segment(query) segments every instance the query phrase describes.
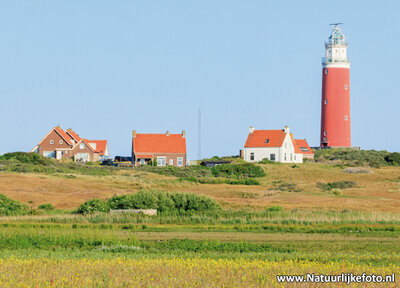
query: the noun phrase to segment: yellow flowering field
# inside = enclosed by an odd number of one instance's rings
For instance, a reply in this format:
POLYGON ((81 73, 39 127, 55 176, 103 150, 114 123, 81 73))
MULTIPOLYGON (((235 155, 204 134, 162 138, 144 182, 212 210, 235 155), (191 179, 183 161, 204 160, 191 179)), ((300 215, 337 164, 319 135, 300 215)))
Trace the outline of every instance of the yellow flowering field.
MULTIPOLYGON (((24 259, 12 257, 0 259, 0 287, 286 287, 276 281, 276 274, 295 274, 302 275, 306 273, 319 273, 332 274, 349 273, 360 274, 364 272, 384 275, 399 274, 400 266, 394 265, 387 267, 373 267, 369 265, 356 265, 348 263, 339 263, 335 262, 325 263, 298 261, 288 260, 279 262, 239 259, 231 260, 221 259, 217 260, 193 258, 186 259, 182 258, 162 259, 130 259, 120 258, 95 260, 97 259, 84 259, 58 260, 53 258, 33 259, 24 259)), ((322 284, 316 284, 312 285, 304 283, 302 284, 290 284, 289 287, 333 287, 322 284)), ((364 284, 369 287, 395 287, 395 284, 380 286, 376 284, 371 285, 364 284)), ((359 284, 350 287, 365 287, 359 284)), ((343 287, 348 286, 344 284, 335 287, 343 287)))

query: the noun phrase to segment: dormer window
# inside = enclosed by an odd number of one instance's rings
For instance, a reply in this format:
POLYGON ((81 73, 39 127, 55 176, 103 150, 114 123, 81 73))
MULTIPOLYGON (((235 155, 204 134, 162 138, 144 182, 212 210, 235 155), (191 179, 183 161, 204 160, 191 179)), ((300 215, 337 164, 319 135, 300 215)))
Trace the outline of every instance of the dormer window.
POLYGON ((300 147, 300 150, 303 152, 309 152, 309 149, 306 147, 300 147))
POLYGON ((269 143, 269 139, 270 140, 268 137, 265 141, 266 144, 269 143))

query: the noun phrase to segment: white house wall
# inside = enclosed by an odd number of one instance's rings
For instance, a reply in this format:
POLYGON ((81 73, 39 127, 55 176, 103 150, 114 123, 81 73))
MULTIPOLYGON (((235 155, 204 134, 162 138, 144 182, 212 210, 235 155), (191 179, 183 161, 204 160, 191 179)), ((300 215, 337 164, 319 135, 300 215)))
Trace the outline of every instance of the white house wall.
POLYGON ((281 147, 260 147, 244 148, 244 160, 247 162, 258 162, 266 158, 270 160, 270 155, 275 153, 275 161, 285 163, 303 163, 303 155, 299 153, 295 153, 295 151, 291 137, 289 133, 287 133, 283 143, 281 147), (250 160, 251 153, 254 153, 254 160, 250 160), (286 161, 285 158, 285 153, 286 155, 286 161))

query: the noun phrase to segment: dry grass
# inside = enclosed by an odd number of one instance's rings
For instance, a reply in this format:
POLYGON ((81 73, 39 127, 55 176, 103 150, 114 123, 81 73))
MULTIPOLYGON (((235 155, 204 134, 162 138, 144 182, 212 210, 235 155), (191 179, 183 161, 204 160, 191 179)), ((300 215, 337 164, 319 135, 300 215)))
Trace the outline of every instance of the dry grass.
POLYGON ((57 175, 0 173, 0 192, 12 198, 27 203, 32 200, 31 206, 35 207, 44 203, 50 203, 59 209, 73 209, 85 201, 92 198, 107 198, 117 194, 133 193, 141 188, 151 188, 169 191, 191 192, 209 196, 219 201, 224 207, 235 208, 249 207, 251 209, 262 209, 269 206, 278 205, 282 206, 286 209, 323 209, 340 211, 344 209, 364 211, 375 211, 400 212, 400 183, 392 180, 400 176, 400 167, 386 167, 374 170, 374 174, 354 174, 344 173, 342 168, 321 164, 307 163, 293 169, 291 165, 263 165, 267 172, 267 176, 260 179, 262 185, 258 186, 231 185, 223 184, 214 185, 179 182, 176 178, 133 170, 121 170, 110 176, 89 176, 77 175, 67 176, 63 174, 57 175), (335 195, 322 191, 316 186, 316 182, 336 182, 346 180, 357 182, 357 188, 343 189, 343 195, 335 195), (275 188, 280 183, 295 183, 302 192, 289 192, 279 191, 275 188))

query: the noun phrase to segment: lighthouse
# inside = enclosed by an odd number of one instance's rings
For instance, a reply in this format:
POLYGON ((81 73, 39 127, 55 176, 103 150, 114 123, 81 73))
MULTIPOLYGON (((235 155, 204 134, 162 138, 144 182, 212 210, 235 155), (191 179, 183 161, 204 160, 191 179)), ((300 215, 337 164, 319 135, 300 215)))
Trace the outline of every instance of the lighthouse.
POLYGON ((351 129, 350 106, 350 63, 347 57, 347 44, 346 39, 339 26, 340 23, 333 24, 333 30, 327 42, 325 42, 325 57, 322 58, 322 91, 320 147, 351 147, 351 129))

